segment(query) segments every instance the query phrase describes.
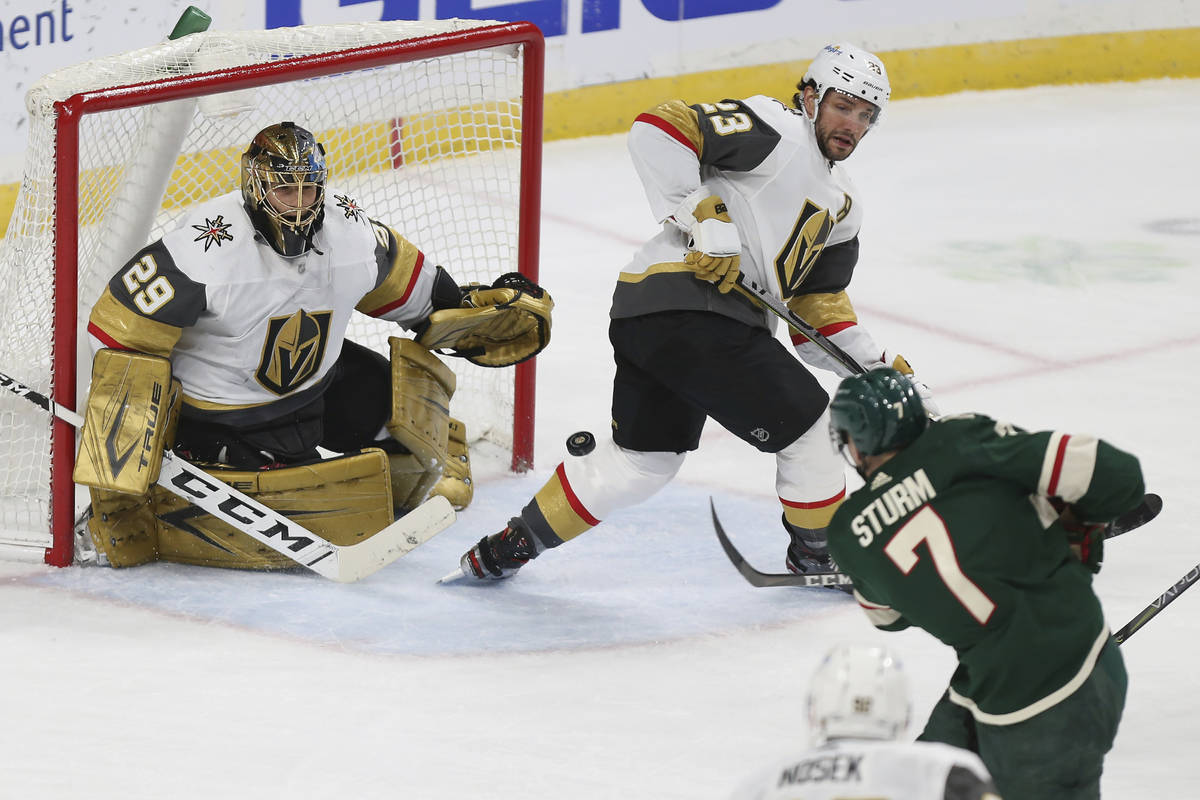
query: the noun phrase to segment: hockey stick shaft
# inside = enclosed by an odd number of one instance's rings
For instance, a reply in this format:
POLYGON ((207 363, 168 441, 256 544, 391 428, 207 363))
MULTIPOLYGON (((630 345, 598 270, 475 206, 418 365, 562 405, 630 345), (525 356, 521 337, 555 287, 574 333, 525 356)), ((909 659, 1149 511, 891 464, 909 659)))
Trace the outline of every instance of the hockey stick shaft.
MULTIPOLYGON (((710 497, 710 507, 715 531, 723 550, 730 561, 746 581, 759 588, 788 586, 799 587, 842 585, 851 583, 851 578, 844 573, 837 571, 814 572, 797 574, 789 573, 767 573, 754 568, 737 549, 727 535, 715 511, 715 504, 710 497)), ((1106 539, 1122 535, 1147 523, 1156 517, 1163 507, 1160 495, 1147 493, 1139 505, 1111 522, 1104 533, 1106 539)), ((1142 613, 1155 609, 1149 614, 1150 618, 1162 608, 1153 605, 1142 613)), ((1173 595, 1161 604, 1164 605, 1174 599, 1173 595)), ((1148 621, 1149 616, 1137 626, 1148 621)), ((1193 581, 1197 577, 1190 572, 1193 581)), ((1175 594, 1182 592, 1182 587, 1175 594)))
POLYGON ((736 285, 740 292, 773 313, 802 334, 853 374, 864 374, 868 370, 851 355, 833 342, 789 308, 786 304, 767 289, 760 286, 743 274, 738 275, 736 285))
MULTIPOLYGON (((219 520, 301 565, 327 578, 340 582, 353 582, 369 575, 397 559, 452 523, 456 517, 446 498, 434 497, 380 532, 355 545, 338 546, 310 531, 305 527, 228 485, 168 450, 164 450, 158 484, 219 520)), ((0 371, 0 387, 28 400, 77 428, 83 425, 83 417, 0 371)))
POLYGON ((1144 626, 1182 593, 1200 580, 1200 565, 1197 565, 1166 591, 1113 635, 1113 639, 1120 645, 1144 626))

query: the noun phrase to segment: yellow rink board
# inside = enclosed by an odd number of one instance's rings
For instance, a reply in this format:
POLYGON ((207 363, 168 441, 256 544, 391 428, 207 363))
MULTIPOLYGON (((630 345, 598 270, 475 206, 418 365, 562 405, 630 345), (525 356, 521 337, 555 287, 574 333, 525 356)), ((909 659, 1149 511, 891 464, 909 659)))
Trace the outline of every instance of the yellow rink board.
MULTIPOLYGON (((350 176, 370 172, 389 172, 402 164, 416 164, 520 145, 520 102, 508 101, 420 114, 388 121, 313 131, 327 149, 330 174, 337 176, 350 176)), ((240 159, 245 146, 182 154, 177 160, 164 192, 162 208, 177 208, 193 205, 237 189, 240 184, 240 159)), ((123 174, 114 167, 86 170, 80 177, 80 224, 96 223, 100 212, 114 197, 123 174)), ((0 185, 0 210, 6 229, 20 184, 0 185)), ((49 218, 30 222, 35 225, 48 224, 49 218)))
MULTIPOLYGON (((1172 29, 1042 38, 881 52, 891 79, 894 99, 1004 88, 1200 76, 1200 28, 1172 29)), ((677 97, 696 102, 763 94, 789 99, 809 62, 805 59, 768 65, 735 68, 594 86, 546 95, 544 136, 547 141, 625 131, 639 113, 663 101, 677 97)), ((502 137, 500 146, 516 140, 511 121, 520 114, 518 108, 461 109, 411 119, 402 125, 400 141, 405 164, 458 154, 445 134, 447 126, 480 127, 502 137)), ((236 187, 239 151, 198 154, 173 177, 166 202, 182 202, 175 188, 183 170, 212 181, 204 196, 213 196, 236 187)), ((337 155, 357 139, 393 136, 387 123, 323 133, 333 175, 392 168, 392 163, 355 163, 337 155)), ((17 194, 18 184, 0 184, 0 236, 4 235, 17 194)), ((374 147, 374 152, 388 152, 387 148, 374 147)), ((197 200, 193 191, 187 203, 197 200)))

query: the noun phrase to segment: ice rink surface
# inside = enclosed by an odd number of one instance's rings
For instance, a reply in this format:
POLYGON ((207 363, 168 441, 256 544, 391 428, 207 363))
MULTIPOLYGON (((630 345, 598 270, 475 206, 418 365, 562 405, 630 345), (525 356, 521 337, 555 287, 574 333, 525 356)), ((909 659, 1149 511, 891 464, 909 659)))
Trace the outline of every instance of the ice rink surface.
MULTIPOLYGON (((953 670, 953 654, 923 632, 876 633, 851 599, 827 589, 752 589, 723 558, 707 517, 710 496, 734 540, 760 569, 779 570, 787 540, 778 522, 773 463, 712 423, 675 483, 643 506, 623 512, 500 585, 436 585, 467 547, 515 514, 563 456, 562 441, 577 429, 606 433, 612 360, 605 325, 613 281, 635 247, 655 230, 620 135, 550 144, 545 153, 542 281, 556 300, 553 343, 538 359, 536 471, 512 477, 496 453, 476 451, 477 498, 452 529, 361 584, 342 586, 305 574, 256 575, 161 564, 124 571, 0 564, 0 798, 430 798, 532 799, 722 798, 749 772, 776 756, 807 747, 804 690, 818 658, 837 641, 882 642, 899 654, 914 684, 914 734, 953 670)), ((866 210, 861 259, 850 291, 862 322, 880 342, 905 354, 948 412, 980 411, 1024 426, 1093 433, 1140 456, 1150 486, 1167 504, 1155 523, 1111 543, 1096 583, 1112 628, 1118 628, 1200 561, 1194 528, 1200 509, 1192 473, 1200 380, 1200 159, 1200 81, 1159 81, 967 94, 892 103, 885 121, 847 162, 866 210)), ((1192 752, 1200 728, 1199 591, 1184 595, 1123 647, 1131 687, 1120 735, 1105 767, 1105 798, 1196 797, 1192 752)))

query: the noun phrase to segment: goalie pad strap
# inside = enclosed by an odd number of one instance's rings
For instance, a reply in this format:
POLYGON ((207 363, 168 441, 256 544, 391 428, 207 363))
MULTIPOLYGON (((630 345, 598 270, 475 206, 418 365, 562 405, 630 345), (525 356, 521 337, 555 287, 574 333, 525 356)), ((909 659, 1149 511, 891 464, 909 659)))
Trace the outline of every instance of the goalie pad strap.
POLYGON ((388 455, 390 484, 393 500, 393 510, 397 516, 402 516, 423 502, 441 475, 440 471, 426 466, 412 453, 393 453, 388 455))
POLYGON ((171 361, 162 357, 129 351, 102 348, 94 358, 90 388, 84 414, 80 448, 73 475, 74 482, 82 485, 133 495, 144 495, 158 478, 163 448, 170 444, 182 395, 180 382, 171 378, 171 361))
POLYGON ((463 510, 469 505, 473 497, 473 481, 471 470, 467 437, 465 424, 461 421, 451 417, 448 422, 449 436, 447 458, 441 478, 429 494, 444 496, 456 510, 463 510))

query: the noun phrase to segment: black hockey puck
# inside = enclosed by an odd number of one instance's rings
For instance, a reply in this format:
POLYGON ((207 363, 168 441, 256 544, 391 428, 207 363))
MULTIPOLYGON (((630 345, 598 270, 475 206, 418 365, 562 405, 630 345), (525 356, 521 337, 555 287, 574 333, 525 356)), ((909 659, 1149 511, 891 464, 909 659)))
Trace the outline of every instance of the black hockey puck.
POLYGON ((580 431, 571 435, 566 442, 566 446, 569 454, 573 456, 583 456, 588 454, 594 449, 596 444, 594 435, 587 431, 580 431))

